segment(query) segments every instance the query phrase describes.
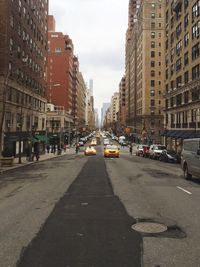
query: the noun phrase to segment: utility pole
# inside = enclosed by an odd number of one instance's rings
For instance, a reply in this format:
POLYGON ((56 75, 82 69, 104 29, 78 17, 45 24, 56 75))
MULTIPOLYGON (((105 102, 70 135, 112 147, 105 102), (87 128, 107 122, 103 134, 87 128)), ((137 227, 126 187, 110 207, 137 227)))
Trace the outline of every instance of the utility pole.
POLYGON ((21 164, 22 163, 21 158, 22 154, 21 156, 21 151, 22 145, 21 147, 22 137, 22 130, 23 122, 22 124, 23 120, 22 108, 22 104, 21 102, 20 114, 20 118, 19 133, 19 152, 18 163, 21 164))
POLYGON ((70 131, 71 133, 70 125, 70 121, 69 119, 68 128, 68 144, 70 148, 71 146, 71 139, 70 141, 71 138, 70 134, 71 135, 70 131))
POLYGON ((7 73, 7 74, 4 80, 2 94, 2 99, 1 98, 0 100, 2 100, 2 107, 1 113, 0 126, 0 156, 2 152, 4 133, 3 132, 4 119, 5 115, 6 101, 6 90, 8 82, 8 79, 10 74, 9 69, 7 73))

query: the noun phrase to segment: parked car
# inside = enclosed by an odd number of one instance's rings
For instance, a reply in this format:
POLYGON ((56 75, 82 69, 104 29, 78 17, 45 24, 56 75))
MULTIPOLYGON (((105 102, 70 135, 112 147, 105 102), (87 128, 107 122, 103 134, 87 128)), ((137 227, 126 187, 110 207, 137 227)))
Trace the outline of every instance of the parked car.
POLYGON ((166 147, 162 145, 158 145, 154 144, 150 146, 149 153, 149 157, 152 159, 159 159, 160 156, 163 150, 166 150, 166 147))
POLYGON ((200 178, 200 138, 196 138, 192 139, 185 139, 183 142, 183 147, 181 155, 181 166, 183 170, 185 180, 186 179, 191 179, 193 175, 199 178, 200 178))
POLYGON ((149 157, 149 151, 150 147, 148 145, 144 145, 143 148, 143 157, 149 157))
POLYGON ((83 147, 84 146, 84 142, 83 141, 79 141, 79 143, 78 141, 79 147, 83 147))
POLYGON ((143 156, 143 145, 138 145, 136 149, 136 156, 143 156))
POLYGON ((148 157, 149 155, 149 146, 147 145, 141 145, 141 144, 137 146, 136 151, 136 155, 139 156, 148 157))
POLYGON ((159 158, 160 162, 161 161, 172 163, 178 163, 178 153, 177 155, 176 151, 170 150, 163 150, 159 158))

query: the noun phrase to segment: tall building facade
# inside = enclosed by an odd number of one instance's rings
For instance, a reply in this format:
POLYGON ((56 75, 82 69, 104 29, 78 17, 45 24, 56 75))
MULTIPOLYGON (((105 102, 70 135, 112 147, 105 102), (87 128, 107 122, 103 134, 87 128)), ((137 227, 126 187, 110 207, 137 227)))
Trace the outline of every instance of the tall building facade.
POLYGON ((115 92, 112 97, 111 100, 111 123, 115 123, 118 122, 118 118, 119 106, 119 92, 115 92))
POLYGON ((2 144, 9 147, 15 155, 23 153, 25 147, 35 133, 45 134, 46 124, 46 101, 45 97, 46 85, 47 44, 47 40, 48 0, 43 0, 35 2, 31 1, 14 1, 0 0, 0 15, 1 19, 0 28, 0 97, 0 149, 2 149, 2 144))
POLYGON ((73 111, 72 97, 74 84, 73 78, 74 76, 74 50, 72 41, 68 35, 64 35, 63 33, 55 31, 55 22, 53 16, 49 16, 48 45, 48 67, 47 71, 48 75, 48 79, 47 96, 48 102, 53 104, 57 106, 63 106, 65 110, 73 111))
POLYGON ((136 131, 143 141, 158 143, 162 143, 161 134, 163 130, 163 122, 164 118, 163 113, 164 102, 163 98, 164 90, 164 61, 165 57, 164 52, 164 37, 165 33, 164 16, 164 1, 156 0, 152 2, 145 0, 143 0, 138 11, 137 48, 137 71, 136 114, 136 131))
POLYGON ((107 103, 103 103, 101 110, 101 128, 103 125, 105 114, 107 110, 110 106, 110 104, 108 101, 107 103))
POLYGON ((125 91, 126 113, 126 123, 127 125, 131 125, 133 126, 135 122, 135 93, 132 91, 136 90, 134 85, 133 84, 134 76, 135 72, 134 67, 135 69, 135 56, 136 56, 134 52, 136 51, 135 48, 136 40, 135 36, 136 32, 134 29, 135 25, 137 21, 137 12, 140 5, 140 0, 130 0, 129 2, 128 23, 128 28, 126 32, 126 37, 125 58, 125 83, 126 87, 125 91))
MULTIPOLYGON (((163 107, 164 103, 163 99, 164 85, 164 18, 164 1, 157 0, 150 2, 146 0, 141 0, 136 7, 130 14, 130 8, 129 9, 129 21, 131 16, 133 19, 130 24, 127 32, 126 51, 126 122, 129 127, 133 128, 134 133, 140 138, 142 142, 149 142, 160 143, 163 124, 163 107)), ((131 0, 129 6, 132 3, 131 0)))
POLYGON ((167 143, 172 147, 176 147, 181 146, 182 141, 184 138, 195 137, 200 137, 200 19, 200 0, 191 0, 177 1, 165 1, 165 16, 166 24, 165 47, 166 51, 165 56, 165 78, 166 82, 165 87, 166 92, 165 109, 165 135, 167 143))
POLYGON ((78 124, 80 127, 81 128, 85 128, 86 124, 86 118, 85 114, 86 106, 86 90, 87 90, 85 82, 83 76, 81 72, 78 72, 78 78, 77 95, 77 110, 78 124))
POLYGON ((121 80, 119 86, 119 121, 121 128, 121 132, 123 128, 124 127, 126 126, 126 80, 124 75, 121 80))

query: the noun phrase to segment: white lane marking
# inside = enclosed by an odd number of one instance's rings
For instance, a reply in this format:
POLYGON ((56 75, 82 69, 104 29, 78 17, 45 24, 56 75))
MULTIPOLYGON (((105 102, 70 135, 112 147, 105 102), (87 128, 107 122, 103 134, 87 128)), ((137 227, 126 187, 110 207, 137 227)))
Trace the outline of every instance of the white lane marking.
POLYGON ((177 188, 181 190, 190 195, 191 195, 193 194, 189 191, 181 187, 177 186, 177 188))

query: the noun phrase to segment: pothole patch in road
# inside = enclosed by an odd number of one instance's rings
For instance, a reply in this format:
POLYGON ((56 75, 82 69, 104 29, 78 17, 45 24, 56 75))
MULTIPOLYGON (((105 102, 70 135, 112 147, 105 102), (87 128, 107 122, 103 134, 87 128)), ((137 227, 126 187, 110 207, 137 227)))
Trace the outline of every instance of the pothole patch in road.
POLYGON ((135 231, 140 232, 143 236, 148 237, 156 237, 175 238, 184 238, 186 237, 186 233, 178 226, 174 224, 166 224, 163 222, 158 221, 153 219, 148 218, 146 219, 142 218, 144 219, 137 219, 137 223, 133 225, 132 226, 131 228, 135 231))

